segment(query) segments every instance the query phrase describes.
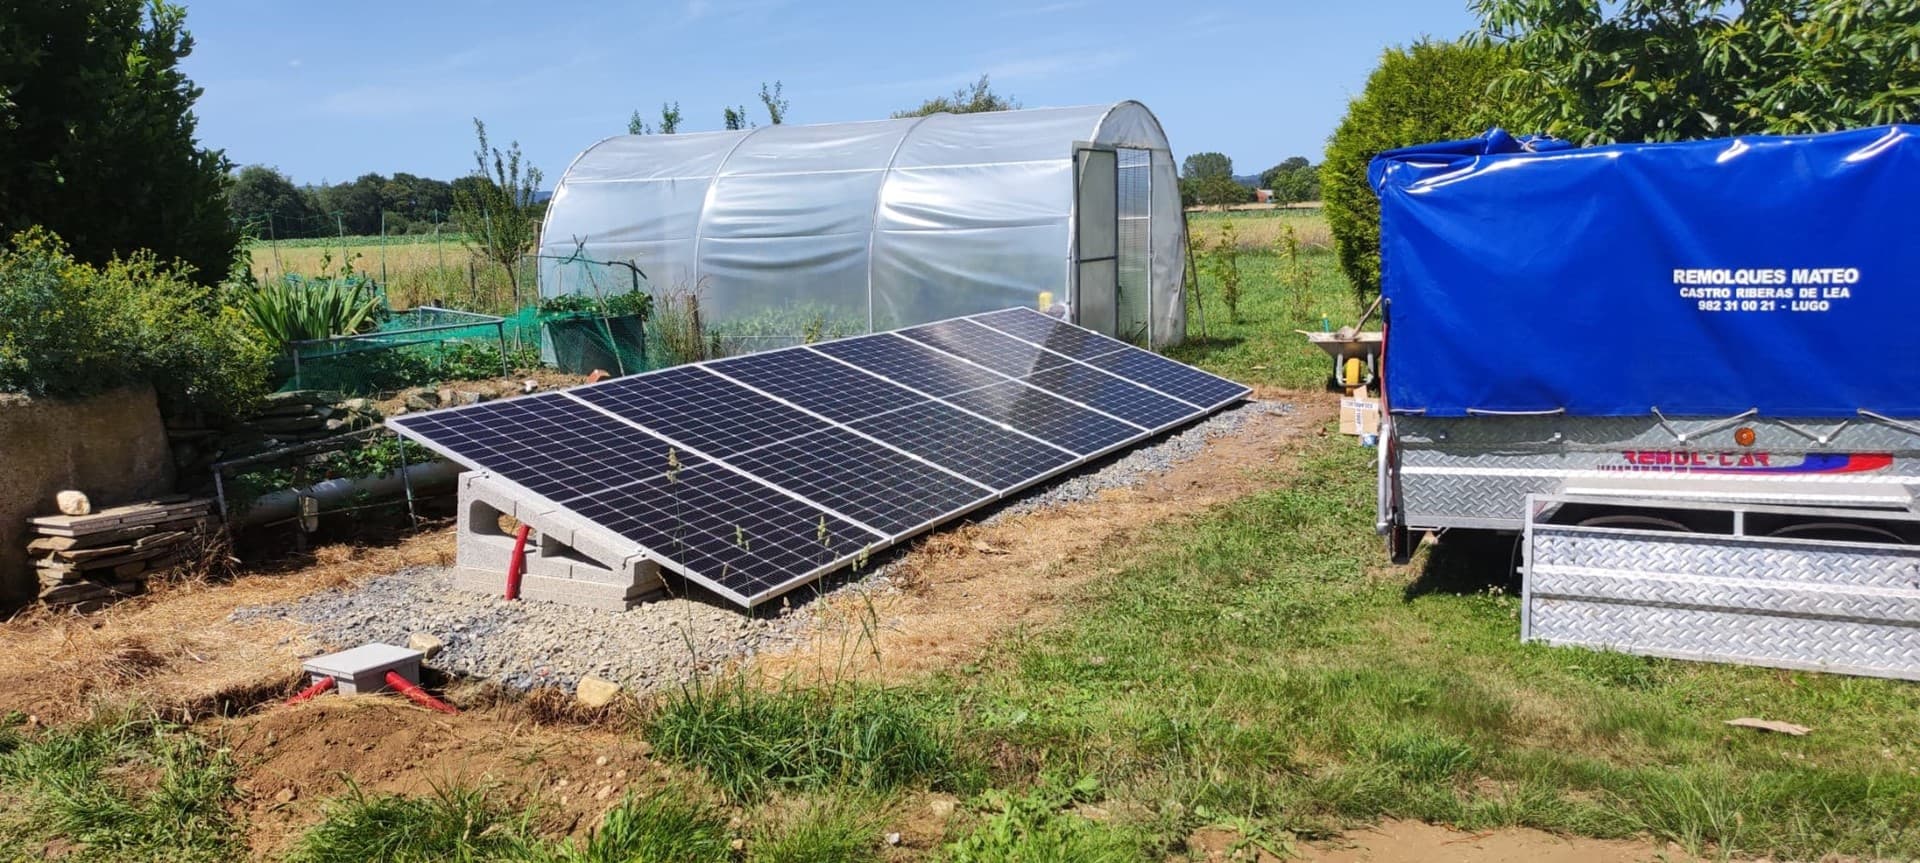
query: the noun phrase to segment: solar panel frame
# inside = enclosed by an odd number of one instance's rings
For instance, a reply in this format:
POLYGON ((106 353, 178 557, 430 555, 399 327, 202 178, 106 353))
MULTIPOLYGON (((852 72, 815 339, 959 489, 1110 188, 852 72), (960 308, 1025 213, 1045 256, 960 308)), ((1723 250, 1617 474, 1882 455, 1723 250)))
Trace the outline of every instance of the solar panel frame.
MULTIPOLYGON (((1057 322, 1029 310, 1009 309, 959 319, 998 335, 1009 336, 1041 351, 1043 368, 1079 367, 1106 375, 1192 407, 1193 411, 1151 428, 1116 417, 1013 376, 896 332, 866 335, 689 365, 826 423, 827 429, 844 432, 931 466, 980 488, 983 494, 965 506, 941 513, 901 531, 888 532, 748 471, 689 442, 666 435, 584 398, 579 393, 661 372, 604 381, 529 398, 560 396, 631 428, 634 433, 682 451, 683 470, 724 470, 797 504, 815 509, 873 538, 858 549, 750 592, 736 590, 712 576, 621 534, 635 554, 643 554, 673 572, 749 609, 805 586, 876 551, 882 550, 1186 423, 1193 422, 1251 393, 1243 387, 1239 396, 1211 405, 1198 405, 1013 332, 981 322, 980 318, 1000 315, 1033 333, 1054 333, 1062 345, 1074 339, 1057 337, 1056 325, 1094 336, 1079 341, 1096 347, 1095 357, 1138 348, 1123 344, 1108 351, 1112 339, 1057 322), (971 476, 965 471, 897 445, 854 426, 865 424, 868 430, 909 419, 912 410, 940 417, 945 411, 1036 444, 1035 453, 1051 450, 1059 456, 1059 462, 1003 485, 971 476), (725 373, 727 364, 790 351, 809 353, 916 396, 914 400, 851 420, 790 400, 777 388, 761 386, 725 373), (949 401, 946 397, 1003 385, 1012 381, 1137 428, 1138 432, 1115 444, 1084 454, 949 401), (885 375, 884 368, 915 356, 945 365, 938 373, 924 377, 946 396, 936 396, 885 375), (867 368, 860 359, 884 359, 883 370, 867 368), (1035 319, 1048 329, 1032 326, 1035 319)), ((643 480, 599 490, 587 495, 553 497, 541 493, 486 466, 470 462, 471 457, 413 427, 440 424, 451 414, 494 406, 497 411, 525 402, 524 398, 394 417, 388 425, 449 459, 486 471, 528 502, 578 514, 576 506, 590 498, 640 485, 643 480)), ((822 429, 795 432, 737 452, 749 453, 786 444, 822 429)), ((850 408, 837 413, 862 412, 868 408, 850 408)))

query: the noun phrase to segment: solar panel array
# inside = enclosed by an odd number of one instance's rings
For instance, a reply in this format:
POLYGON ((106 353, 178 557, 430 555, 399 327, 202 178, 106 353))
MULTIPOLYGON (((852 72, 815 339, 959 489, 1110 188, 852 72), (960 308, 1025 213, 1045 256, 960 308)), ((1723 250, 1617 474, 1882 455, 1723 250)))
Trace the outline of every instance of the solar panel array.
POLYGON ((1244 386, 1026 309, 1010 309, 882 333, 689 365, 554 392, 394 418, 388 426, 467 466, 487 471, 536 499, 578 515, 626 539, 660 564, 745 606, 757 605, 871 553, 1076 466, 1227 406, 1249 394, 1244 386))

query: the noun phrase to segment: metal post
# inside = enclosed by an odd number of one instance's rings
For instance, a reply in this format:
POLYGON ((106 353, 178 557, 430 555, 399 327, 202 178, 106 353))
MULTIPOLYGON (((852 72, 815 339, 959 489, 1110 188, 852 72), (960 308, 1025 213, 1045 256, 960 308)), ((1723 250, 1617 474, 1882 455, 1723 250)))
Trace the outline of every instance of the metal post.
POLYGON ((387 214, 383 207, 380 212, 381 220, 380 269, 381 277, 380 281, 383 286, 387 285, 388 279, 386 255, 387 237, 387 214))
POLYGON ((291 355, 294 374, 294 383, 295 389, 303 389, 301 365, 298 346, 289 345, 288 350, 291 355))
POLYGON ((395 433, 395 437, 398 447, 401 473, 411 528, 418 526, 418 520, 415 510, 415 498, 410 477, 410 467, 407 460, 406 447, 406 439, 395 433))
POLYGON ((504 332, 504 319, 495 322, 496 330, 500 351, 503 377, 511 376, 512 372, 509 365, 506 340, 504 332))

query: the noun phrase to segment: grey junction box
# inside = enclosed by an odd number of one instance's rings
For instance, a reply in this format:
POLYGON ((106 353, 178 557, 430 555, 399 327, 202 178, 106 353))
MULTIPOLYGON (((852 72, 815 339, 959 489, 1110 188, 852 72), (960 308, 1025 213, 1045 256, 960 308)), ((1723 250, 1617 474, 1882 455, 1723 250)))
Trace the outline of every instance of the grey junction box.
POLYGON ((303 669, 315 680, 324 677, 332 677, 340 694, 373 693, 388 688, 385 678, 388 671, 396 672, 410 683, 419 684, 422 655, 420 651, 382 643, 370 643, 353 649, 312 658, 303 664, 303 669))

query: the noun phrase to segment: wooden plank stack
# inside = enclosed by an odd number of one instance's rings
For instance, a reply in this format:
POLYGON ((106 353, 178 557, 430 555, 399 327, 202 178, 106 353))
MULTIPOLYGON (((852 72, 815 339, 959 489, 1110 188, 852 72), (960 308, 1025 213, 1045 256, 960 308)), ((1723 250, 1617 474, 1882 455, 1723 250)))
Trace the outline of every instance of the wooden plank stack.
POLYGON ((188 542, 205 528, 211 509, 210 500, 176 496, 114 507, 82 515, 56 515, 33 518, 30 522, 37 536, 28 545, 40 583, 40 598, 45 604, 85 610, 94 610, 112 601, 145 592, 147 578, 180 562, 188 542))

